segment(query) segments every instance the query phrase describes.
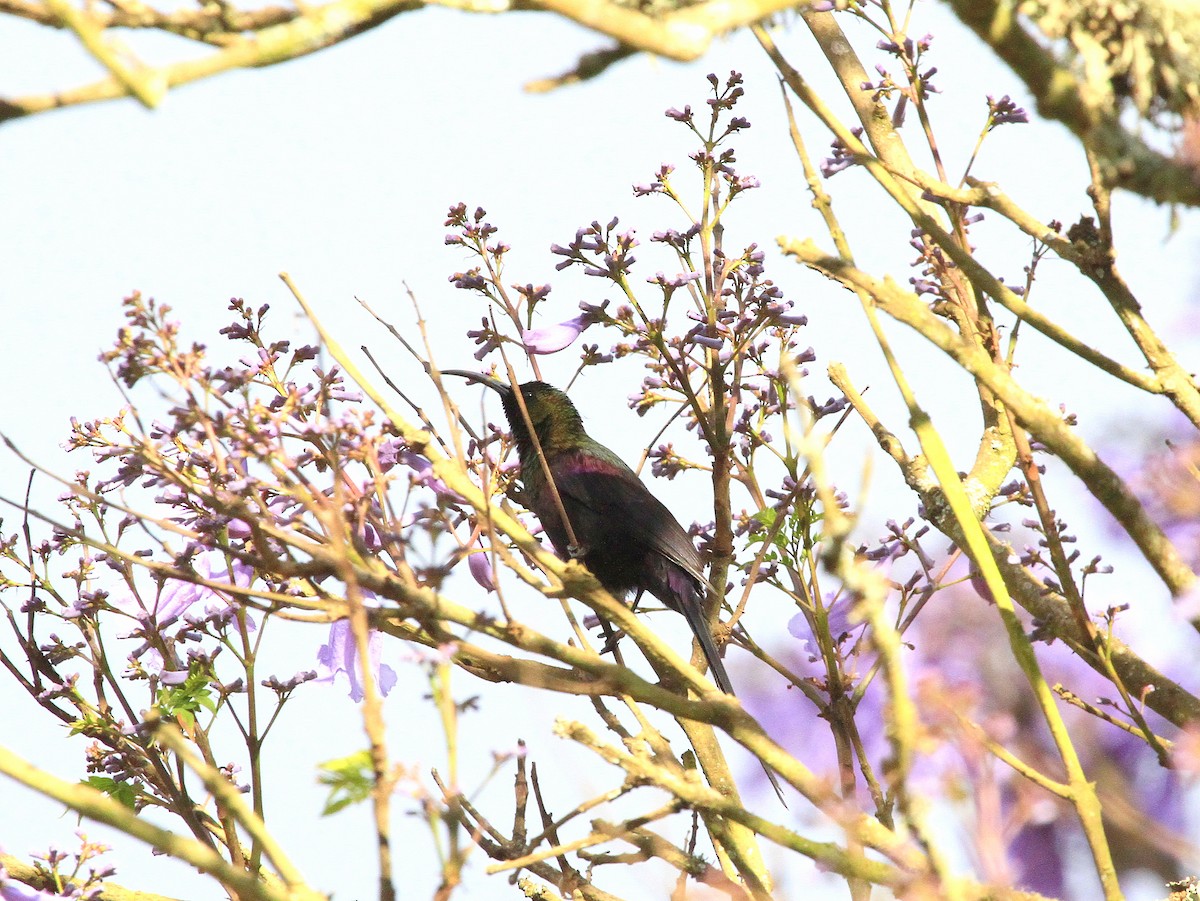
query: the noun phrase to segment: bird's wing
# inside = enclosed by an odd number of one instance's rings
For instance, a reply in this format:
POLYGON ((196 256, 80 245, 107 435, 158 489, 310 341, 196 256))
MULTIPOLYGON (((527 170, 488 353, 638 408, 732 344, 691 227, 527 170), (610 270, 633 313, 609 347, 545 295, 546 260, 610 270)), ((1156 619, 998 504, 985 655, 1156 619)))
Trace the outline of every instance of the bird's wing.
MULTIPOLYGON (((590 536, 598 543, 634 542, 661 554, 660 564, 644 574, 647 581, 641 584, 666 605, 683 614, 699 642, 713 679, 720 689, 731 696, 735 694, 732 684, 711 634, 704 611, 704 588, 710 584, 703 572, 703 561, 692 540, 669 509, 659 501, 624 463, 614 456, 610 459, 581 451, 561 456, 550 467, 568 517, 577 533, 590 536)), ((781 802, 784 797, 776 775, 763 763, 763 769, 781 802)))
POLYGON ((619 468, 610 462, 581 453, 568 455, 556 462, 552 469, 556 485, 572 522, 582 533, 599 536, 607 540, 632 540, 657 552, 684 570, 702 585, 707 585, 702 559, 690 537, 667 507, 652 494, 637 476, 622 463, 619 468))

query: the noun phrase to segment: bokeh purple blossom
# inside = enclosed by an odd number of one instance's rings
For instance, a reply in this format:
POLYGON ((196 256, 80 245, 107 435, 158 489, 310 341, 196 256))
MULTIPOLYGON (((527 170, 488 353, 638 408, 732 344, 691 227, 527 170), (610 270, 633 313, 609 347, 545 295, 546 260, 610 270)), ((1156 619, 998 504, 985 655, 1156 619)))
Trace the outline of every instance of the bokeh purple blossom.
MULTIPOLYGON (((331 624, 326 644, 322 645, 317 654, 318 673, 315 681, 328 684, 346 683, 352 700, 359 704, 365 697, 362 666, 358 646, 348 619, 340 619, 331 624)), ((383 635, 372 629, 368 644, 368 666, 380 694, 386 697, 395 686, 398 679, 396 671, 386 663, 382 662, 383 650, 383 635)))

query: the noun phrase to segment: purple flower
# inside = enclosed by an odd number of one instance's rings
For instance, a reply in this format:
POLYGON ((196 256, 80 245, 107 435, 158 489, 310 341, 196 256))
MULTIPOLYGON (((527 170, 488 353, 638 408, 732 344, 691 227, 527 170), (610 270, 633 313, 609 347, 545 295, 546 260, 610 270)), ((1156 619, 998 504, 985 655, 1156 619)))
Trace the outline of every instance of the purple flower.
POLYGON ((49 892, 40 891, 9 878, 6 870, 0 866, 0 898, 4 901, 51 901, 62 897, 49 892))
POLYGON ((800 641, 799 650, 813 655, 816 652, 810 650, 810 646, 808 638, 811 634, 807 619, 805 618, 803 614, 797 613, 790 618, 786 627, 789 634, 800 641))
MULTIPOLYGON (((831 143, 832 155, 824 160, 821 165, 822 175, 827 178, 851 166, 856 165, 859 161, 844 142, 838 137, 831 143)), ((863 132, 863 128, 853 128, 852 133, 856 138, 860 138, 863 132)))
POLYGON ((317 678, 317 672, 313 670, 307 670, 298 673, 283 681, 278 676, 272 676, 266 679, 262 680, 260 684, 282 695, 290 692, 305 682, 312 681, 317 678))
POLYGON ((718 336, 697 335, 692 338, 695 343, 701 344, 711 349, 722 349, 725 339, 718 336))
MULTIPOLYGON (((110 605, 142 623, 152 623, 160 629, 182 618, 194 624, 210 619, 228 618, 234 612, 234 606, 227 597, 210 588, 181 580, 169 579, 164 582, 153 603, 148 605, 127 589, 114 592, 107 600, 110 605)), ((199 576, 213 582, 229 582, 240 587, 248 587, 253 577, 253 568, 237 560, 230 560, 218 551, 207 551, 194 558, 193 568, 199 576)), ((130 637, 141 630, 136 630, 118 637, 130 637)), ((252 621, 248 624, 252 630, 254 626, 252 621)))
POLYGON ((828 629, 835 640, 839 637, 850 632, 861 624, 852 623, 851 614, 853 603, 849 598, 839 598, 828 602, 827 611, 828 629))
POLYGON ((535 286, 528 282, 525 286, 516 285, 514 286, 518 293, 522 295, 530 309, 546 298, 552 289, 550 285, 546 284, 535 286))
POLYGON ((668 278, 663 272, 659 271, 654 276, 647 279, 647 283, 657 284, 665 288, 680 288, 690 282, 697 281, 703 277, 703 274, 699 272, 680 273, 673 277, 668 278))
POLYGON ((1017 124, 1028 123, 1029 119, 1026 111, 1018 106, 1008 95, 1004 95, 1000 100, 994 100, 992 96, 988 94, 987 101, 991 122, 989 129, 1005 124, 1017 124))
POLYGON ((468 565, 471 575, 479 585, 489 592, 494 592, 496 588, 492 566, 487 553, 476 552, 468 555, 468 565))
POLYGON ((232 540, 244 540, 252 537, 252 531, 248 523, 241 519, 235 518, 229 521, 226 526, 228 537, 232 540))
POLYGON ((1014 883, 1021 888, 1051 897, 1062 897, 1065 890, 1065 862, 1059 847, 1059 838, 1062 830, 1052 815, 1049 819, 1036 819, 1023 826, 1013 838, 1008 848, 1008 858, 1016 870, 1014 883))
MULTIPOLYGON (((365 691, 361 678, 361 667, 357 643, 354 638, 349 621, 343 618, 331 624, 328 642, 318 650, 318 677, 315 681, 333 683, 341 673, 346 676, 349 684, 351 699, 358 703, 364 699, 365 691)), ((382 633, 372 630, 369 637, 368 650, 370 670, 381 695, 387 696, 398 680, 393 668, 381 662, 382 633)))
POLYGON ((447 487, 443 481, 434 474, 432 461, 410 450, 401 450, 398 442, 395 446, 386 448, 386 459, 383 447, 381 448, 380 459, 385 471, 392 468, 398 463, 410 469, 410 478, 413 484, 423 486, 433 491, 438 497, 450 502, 458 502, 463 500, 458 494, 447 487))
POLYGON ((452 282, 456 288, 464 290, 482 290, 486 288, 487 283, 480 273, 478 269, 473 269, 466 273, 455 273, 447 279, 452 282))
POLYGON ((570 320, 539 329, 523 331, 521 336, 523 345, 531 354, 542 355, 557 353, 573 344, 588 326, 594 321, 586 311, 570 320))
POLYGON ((384 472, 388 472, 401 461, 401 456, 406 448, 405 443, 398 439, 389 439, 378 446, 377 453, 380 465, 384 472))

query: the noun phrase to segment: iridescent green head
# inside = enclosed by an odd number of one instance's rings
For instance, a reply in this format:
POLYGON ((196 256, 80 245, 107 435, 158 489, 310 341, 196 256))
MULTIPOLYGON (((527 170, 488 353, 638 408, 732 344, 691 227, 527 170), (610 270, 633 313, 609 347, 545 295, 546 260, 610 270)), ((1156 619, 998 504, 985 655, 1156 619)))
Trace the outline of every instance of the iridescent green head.
MULTIPOLYGON (((549 454, 573 448, 587 437, 579 414, 574 405, 564 392, 544 382, 533 381, 520 384, 521 397, 531 424, 544 452, 549 454)), ((495 378, 464 370, 444 370, 443 374, 456 375, 487 386, 499 394, 515 442, 522 457, 534 451, 528 427, 515 393, 509 385, 495 378)))

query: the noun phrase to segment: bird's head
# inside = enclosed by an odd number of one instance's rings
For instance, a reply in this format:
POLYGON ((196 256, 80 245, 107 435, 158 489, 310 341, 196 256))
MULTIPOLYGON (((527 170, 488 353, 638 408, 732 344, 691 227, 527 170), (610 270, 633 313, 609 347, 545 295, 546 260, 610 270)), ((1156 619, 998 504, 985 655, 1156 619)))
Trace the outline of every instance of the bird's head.
MULTIPOLYGON (((544 382, 532 381, 519 385, 522 400, 530 422, 545 452, 567 449, 576 444, 585 434, 580 416, 574 405, 564 392, 544 382)), ((488 387, 499 393, 515 443, 521 452, 532 451, 532 446, 526 421, 512 387, 494 377, 463 370, 442 370, 443 374, 459 376, 488 387)))

